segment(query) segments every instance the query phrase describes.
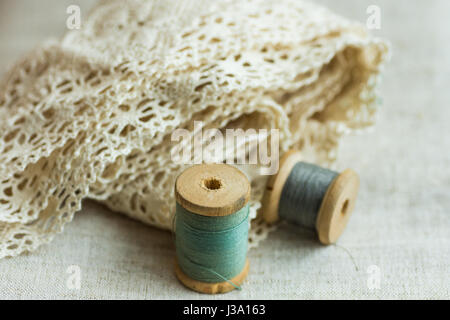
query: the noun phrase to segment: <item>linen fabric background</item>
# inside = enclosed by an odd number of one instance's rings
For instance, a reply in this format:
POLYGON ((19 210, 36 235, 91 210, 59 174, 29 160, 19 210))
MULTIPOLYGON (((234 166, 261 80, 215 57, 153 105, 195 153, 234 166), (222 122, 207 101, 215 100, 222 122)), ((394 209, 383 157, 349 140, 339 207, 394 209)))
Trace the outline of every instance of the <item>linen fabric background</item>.
MULTIPOLYGON (((175 252, 170 233, 156 229, 114 213, 93 202, 84 202, 83 209, 54 241, 32 253, 0 261, 0 299, 44 298, 99 299, 105 298, 118 299, 197 298, 201 299, 240 298, 308 299, 313 298, 450 298, 449 264, 450 260, 450 141, 449 112, 450 58, 450 23, 445 15, 450 9, 448 1, 329 1, 319 1, 343 16, 365 22, 368 16, 366 10, 369 5, 377 5, 381 10, 381 29, 372 32, 391 40, 393 57, 383 75, 382 91, 383 103, 375 130, 344 138, 339 151, 337 168, 353 167, 361 175, 361 186, 358 201, 347 229, 336 245, 324 247, 319 244, 313 232, 283 225, 249 253, 251 269, 243 290, 219 296, 200 295, 185 288, 177 281, 172 271, 175 252), (81 271, 80 289, 73 288, 68 282, 76 269, 81 271), (375 282, 379 271, 379 287, 375 282)), ((65 30, 65 9, 72 4, 79 4, 85 13, 94 1, 25 1, 0 2, 0 74, 5 73, 7 65, 49 36, 60 36, 65 30)))

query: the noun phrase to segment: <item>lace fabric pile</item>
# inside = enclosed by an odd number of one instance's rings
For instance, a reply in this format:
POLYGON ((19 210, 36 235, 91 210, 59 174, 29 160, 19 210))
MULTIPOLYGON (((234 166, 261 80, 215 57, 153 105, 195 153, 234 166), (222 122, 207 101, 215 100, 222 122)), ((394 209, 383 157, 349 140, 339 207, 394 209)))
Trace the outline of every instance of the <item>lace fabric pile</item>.
MULTIPOLYGON (((48 42, 19 61, 0 82, 0 257, 14 256, 49 242, 78 211, 84 197, 101 201, 113 210, 158 227, 171 229, 174 210, 173 184, 177 175, 186 167, 171 160, 171 133, 177 128, 193 129, 194 120, 202 121, 206 128, 279 129, 281 153, 291 147, 300 148, 307 159, 324 165, 334 162, 338 139, 344 134, 367 127, 373 123, 376 106, 375 88, 380 68, 387 54, 387 47, 383 42, 368 35, 363 26, 340 17, 317 5, 297 0, 266 1, 262 0, 240 1, 118 1, 100 1, 79 30, 70 31, 59 41, 48 42)), ((247 171, 252 183, 251 211, 253 219, 249 242, 254 247, 271 229, 256 217, 267 177, 247 171)))

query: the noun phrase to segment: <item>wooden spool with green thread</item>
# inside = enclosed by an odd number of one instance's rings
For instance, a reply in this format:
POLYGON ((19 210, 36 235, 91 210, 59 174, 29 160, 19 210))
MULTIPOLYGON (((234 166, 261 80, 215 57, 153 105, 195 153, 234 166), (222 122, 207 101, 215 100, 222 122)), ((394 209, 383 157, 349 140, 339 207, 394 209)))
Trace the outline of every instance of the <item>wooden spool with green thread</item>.
MULTIPOLYGON (((198 217, 192 216, 187 218, 199 218, 204 222, 211 223, 210 227, 212 231, 228 217, 248 208, 248 203, 250 196, 250 184, 246 176, 237 168, 224 164, 203 164, 188 168, 178 176, 175 185, 175 196, 177 203, 177 221, 182 208, 183 214, 199 215, 198 217), (201 219, 205 217, 209 219, 201 219)), ((198 262, 200 258, 196 256, 184 257, 179 254, 185 254, 183 247, 188 245, 178 238, 181 234, 188 235, 192 232, 198 232, 198 230, 192 230, 181 225, 177 222, 176 229, 181 228, 183 232, 176 230, 177 238, 177 258, 175 272, 179 280, 187 287, 198 292, 212 294, 228 292, 240 286, 248 274, 249 266, 248 259, 240 254, 239 261, 240 270, 225 281, 210 282, 193 277, 192 266, 183 265, 181 260, 186 261, 196 260, 198 267, 207 270, 211 270, 211 274, 215 273, 212 261, 204 261, 198 262), (180 253, 183 248, 184 252, 180 253)), ((236 247, 236 251, 242 250, 246 251, 248 231, 248 225, 243 225, 240 236, 244 237, 239 243, 244 245, 242 240, 245 240, 245 248, 236 247)), ((195 237, 205 237, 204 241, 208 241, 208 237, 215 237, 214 233, 210 234, 207 230, 195 237)), ((205 251, 216 249, 206 247, 205 251)), ((226 236, 226 234, 220 234, 219 236, 226 236)), ((220 254, 216 259, 221 259, 220 254)), ((248 223, 248 212, 246 218, 248 223)), ((233 243, 227 245, 232 247, 233 243)), ((214 256, 213 251, 210 256, 214 256)))

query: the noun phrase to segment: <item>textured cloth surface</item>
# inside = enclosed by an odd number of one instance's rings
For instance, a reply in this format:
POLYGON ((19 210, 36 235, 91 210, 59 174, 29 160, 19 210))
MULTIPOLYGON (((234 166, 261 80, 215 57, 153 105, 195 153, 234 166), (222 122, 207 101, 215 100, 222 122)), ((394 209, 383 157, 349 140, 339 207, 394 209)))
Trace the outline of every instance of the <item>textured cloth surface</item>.
MULTIPOLYGON (((382 28, 378 33, 389 38, 392 42, 393 58, 386 71, 382 87, 383 107, 374 132, 346 138, 339 149, 337 168, 353 167, 361 176, 361 187, 354 213, 345 232, 336 246, 322 247, 311 232, 282 226, 257 248, 250 251, 251 271, 242 291, 214 297, 196 294, 180 285, 172 272, 174 252, 170 234, 110 212, 97 204, 86 202, 83 209, 54 241, 32 253, 0 261, 0 298, 135 298, 139 299, 160 298, 377 298, 450 298, 449 268, 450 254, 450 181, 449 102, 450 68, 449 23, 445 16, 450 8, 448 1, 415 2, 405 1, 347 1, 326 1, 327 5, 343 15, 365 21, 367 5, 376 3, 382 10, 382 28), (78 266, 81 273, 80 290, 66 285, 74 266, 78 266), (374 270, 380 270, 379 288, 367 284, 374 270), (421 17, 420 23, 411 17, 421 17)), ((12 37, 21 38, 27 29, 23 27, 0 34, 1 43, 9 43, 12 37)), ((12 62, 17 54, 26 52, 29 48, 20 52, 8 51, 2 45, 1 60, 12 62)), ((1 13, 9 5, 1 2, 1 13)))

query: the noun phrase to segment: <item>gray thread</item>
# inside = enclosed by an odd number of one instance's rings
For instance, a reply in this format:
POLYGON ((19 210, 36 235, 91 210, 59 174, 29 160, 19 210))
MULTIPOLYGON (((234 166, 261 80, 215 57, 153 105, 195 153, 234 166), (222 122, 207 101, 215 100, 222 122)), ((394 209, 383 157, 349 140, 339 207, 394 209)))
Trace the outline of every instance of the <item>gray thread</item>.
POLYGON ((355 259, 349 249, 346 248, 337 244, 331 244, 337 248, 344 250, 348 255, 353 263, 354 267, 355 267, 355 271, 359 272, 359 268, 357 264, 355 259))
POLYGON ((281 218, 296 225, 302 226, 311 229, 315 229, 317 217, 322 201, 329 186, 333 180, 337 177, 338 173, 309 163, 301 162, 297 162, 294 166, 283 187, 280 199, 278 212, 281 218))

